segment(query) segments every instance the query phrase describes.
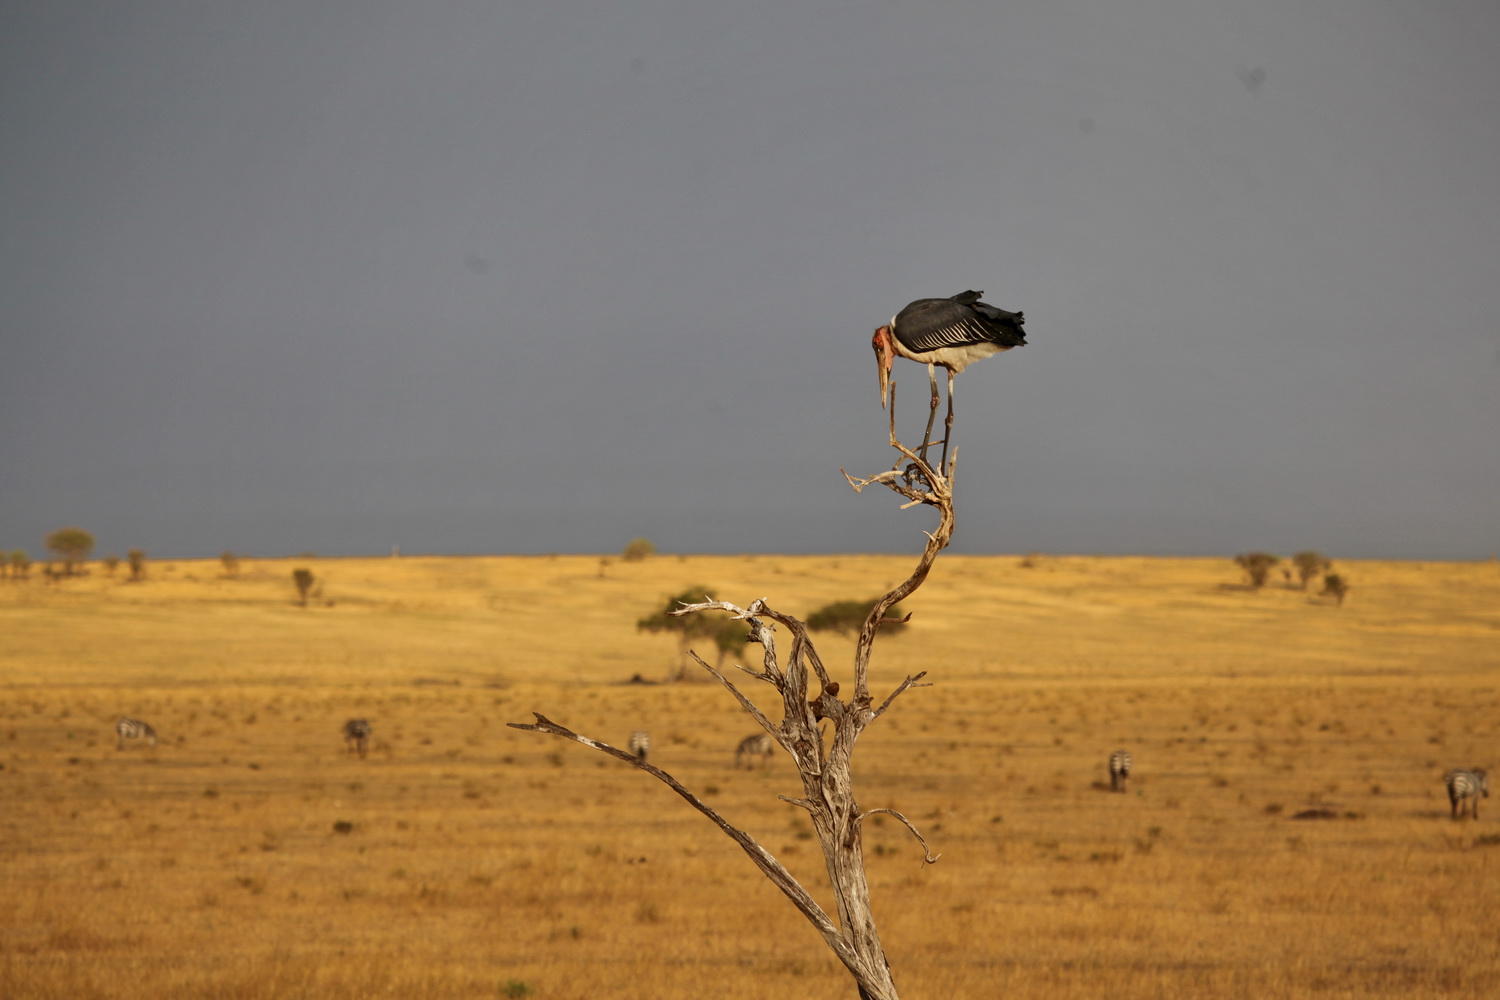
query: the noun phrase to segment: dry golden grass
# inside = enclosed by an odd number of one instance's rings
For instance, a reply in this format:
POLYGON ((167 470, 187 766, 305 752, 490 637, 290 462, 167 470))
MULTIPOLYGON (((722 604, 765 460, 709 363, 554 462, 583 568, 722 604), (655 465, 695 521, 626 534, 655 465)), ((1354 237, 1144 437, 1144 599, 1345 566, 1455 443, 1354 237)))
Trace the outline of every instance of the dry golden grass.
MULTIPOLYGON (((0 581, 0 885, 0 997, 232 997, 847 998, 853 985, 810 929, 723 836, 655 781, 583 747, 505 728, 537 709, 574 729, 619 743, 635 727, 653 731, 654 759, 759 838, 823 899, 821 860, 801 812, 774 797, 799 791, 783 756, 756 772, 731 769, 733 745, 752 728, 716 685, 622 683, 672 671, 673 642, 633 628, 667 594, 699 581, 742 603, 759 596, 800 617, 834 599, 874 595, 912 564, 897 557, 665 557, 627 564, 583 557, 246 560, 237 580, 209 561, 152 564, 143 584, 94 575, 61 583, 0 581), (122 713, 152 721, 161 745, 116 751, 112 723, 122 713), (349 716, 368 716, 376 728, 369 760, 345 755, 339 729, 349 716), (296 606, 291 570, 312 568, 322 591, 309 609, 296 606)), ((880 696, 909 671, 929 668, 936 687, 909 692, 859 744, 860 803, 904 810, 944 857, 929 868, 899 823, 873 818, 866 839, 877 915, 904 998, 928 998, 1500 996, 1500 946, 1492 904, 1500 879, 1500 799, 1483 803, 1479 821, 1452 822, 1439 777, 1449 765, 1494 765, 1500 716, 1500 565, 1341 563, 1354 588, 1343 609, 1280 587, 1243 591, 1229 560, 946 558, 909 606, 914 627, 878 646, 873 671, 880 696), (1129 795, 1108 794, 1104 758, 1118 745, 1136 756, 1129 795), (1292 816, 1315 806, 1337 818, 1305 822, 1292 816)), ((819 647, 836 670, 853 643, 829 637, 819 647)))

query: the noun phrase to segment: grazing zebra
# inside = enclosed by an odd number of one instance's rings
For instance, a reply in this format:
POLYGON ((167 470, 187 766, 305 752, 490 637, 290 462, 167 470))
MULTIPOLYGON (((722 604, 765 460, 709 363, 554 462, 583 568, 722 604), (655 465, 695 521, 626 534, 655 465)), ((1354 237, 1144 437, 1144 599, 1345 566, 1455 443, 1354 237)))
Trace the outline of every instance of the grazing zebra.
POLYGON ((343 736, 346 742, 346 750, 350 752, 357 752, 362 759, 366 757, 369 740, 373 729, 367 719, 349 719, 343 726, 343 736))
POLYGON ((744 760, 746 768, 755 768, 755 758, 760 757, 768 758, 772 757, 774 750, 774 742, 768 733, 761 732, 746 737, 737 744, 734 755, 734 765, 737 769, 744 760))
POLYGON ((1444 778, 1451 804, 1453 819, 1463 816, 1463 804, 1466 799, 1471 817, 1477 819, 1478 798, 1489 796, 1487 773, 1484 769, 1476 767, 1467 769, 1453 769, 1446 773, 1444 778))
POLYGON ((641 730, 636 730, 631 733, 627 743, 627 748, 640 760, 645 761, 652 746, 648 732, 641 730))
POLYGON ((127 742, 145 741, 149 746, 155 747, 157 743, 157 736, 155 730, 149 723, 123 716, 116 724, 117 740, 117 750, 123 750, 127 742))
POLYGON ((1129 776, 1132 766, 1132 758, 1128 751, 1120 749, 1111 753, 1108 763, 1111 787, 1111 791, 1126 792, 1126 780, 1129 776))

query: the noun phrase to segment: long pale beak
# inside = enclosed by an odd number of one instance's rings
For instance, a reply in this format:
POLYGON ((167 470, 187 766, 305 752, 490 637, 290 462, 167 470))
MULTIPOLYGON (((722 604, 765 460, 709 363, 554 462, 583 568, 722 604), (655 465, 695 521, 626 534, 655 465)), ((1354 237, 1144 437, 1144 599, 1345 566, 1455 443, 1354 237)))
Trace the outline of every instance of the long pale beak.
POLYGON ((882 327, 876 333, 873 342, 879 368, 879 381, 883 409, 887 408, 890 392, 890 373, 893 362, 893 354, 889 341, 888 328, 882 327))

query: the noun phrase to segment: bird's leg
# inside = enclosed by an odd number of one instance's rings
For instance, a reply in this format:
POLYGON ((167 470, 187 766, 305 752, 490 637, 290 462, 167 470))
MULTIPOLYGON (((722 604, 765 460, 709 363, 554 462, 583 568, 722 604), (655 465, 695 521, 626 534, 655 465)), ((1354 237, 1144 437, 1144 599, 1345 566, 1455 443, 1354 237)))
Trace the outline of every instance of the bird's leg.
POLYGON ((920 454, 921 459, 925 463, 929 446, 931 442, 930 437, 940 399, 935 373, 935 365, 928 363, 931 391, 930 412, 923 438, 920 454))
MULTIPOLYGON (((948 406, 945 424, 945 435, 943 441, 943 448, 940 468, 946 468, 949 446, 949 439, 954 421, 954 402, 953 398, 954 388, 954 372, 948 368, 948 406)), ((937 401, 934 397, 934 413, 937 401)))

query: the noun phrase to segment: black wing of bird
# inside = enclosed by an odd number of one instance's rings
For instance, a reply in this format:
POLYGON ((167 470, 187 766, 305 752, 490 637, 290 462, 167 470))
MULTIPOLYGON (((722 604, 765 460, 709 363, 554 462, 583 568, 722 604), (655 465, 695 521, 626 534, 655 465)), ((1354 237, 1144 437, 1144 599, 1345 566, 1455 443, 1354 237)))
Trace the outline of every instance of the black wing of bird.
POLYGON ((1026 344, 1024 333, 1024 313, 1009 312, 980 301, 983 292, 970 290, 947 299, 922 299, 910 303, 895 318, 892 333, 909 350, 925 352, 947 347, 989 342, 1008 348, 1026 344))

